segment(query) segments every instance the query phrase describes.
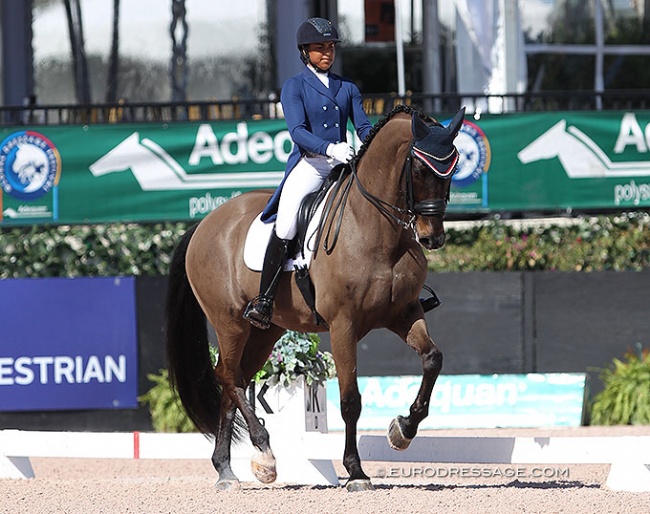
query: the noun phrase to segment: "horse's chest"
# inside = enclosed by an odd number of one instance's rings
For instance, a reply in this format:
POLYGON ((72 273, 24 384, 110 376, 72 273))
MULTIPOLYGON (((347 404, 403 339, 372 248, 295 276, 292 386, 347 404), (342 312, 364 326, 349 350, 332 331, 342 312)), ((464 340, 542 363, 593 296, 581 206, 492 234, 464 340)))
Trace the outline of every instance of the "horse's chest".
POLYGON ((401 259, 392 267, 392 301, 396 301, 403 298, 411 298, 415 295, 419 294, 422 284, 426 278, 426 260, 422 254, 422 259, 418 259, 419 255, 410 254, 406 257, 401 259))

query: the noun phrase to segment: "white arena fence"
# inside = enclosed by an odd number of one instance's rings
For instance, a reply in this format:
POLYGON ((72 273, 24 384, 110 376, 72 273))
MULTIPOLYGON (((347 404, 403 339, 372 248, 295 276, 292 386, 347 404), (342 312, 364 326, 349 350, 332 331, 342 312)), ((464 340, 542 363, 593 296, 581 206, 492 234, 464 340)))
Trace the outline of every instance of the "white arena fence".
MULTIPOLYGON (((559 437, 493 437, 417 436, 407 450, 400 452, 390 449, 385 436, 364 434, 358 436, 360 456, 363 461, 406 463, 428 463, 542 465, 611 464, 606 486, 613 490, 634 491, 650 491, 650 436, 559 437)), ((180 459, 209 459, 213 450, 213 442, 200 434, 54 432, 39 431, 1 430, 0 435, 0 478, 26 479, 35 477, 30 458, 38 457, 57 458, 180 459)), ((278 481, 284 483, 331 485, 340 483, 331 462, 340 460, 343 453, 344 437, 343 433, 332 433, 283 431, 271 434, 272 445, 277 461, 278 481)), ((253 449, 250 443, 242 443, 233 449, 233 469, 242 481, 254 481, 249 464, 253 449)))

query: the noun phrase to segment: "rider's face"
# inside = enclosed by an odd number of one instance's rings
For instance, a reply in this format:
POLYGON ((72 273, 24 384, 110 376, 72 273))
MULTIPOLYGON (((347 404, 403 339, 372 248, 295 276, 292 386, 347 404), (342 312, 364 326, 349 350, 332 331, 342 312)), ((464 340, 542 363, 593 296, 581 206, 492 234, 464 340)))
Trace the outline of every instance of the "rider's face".
POLYGON ((312 64, 322 70, 329 70, 333 63, 335 58, 335 42, 324 42, 322 43, 313 43, 308 45, 308 49, 309 59, 312 64))

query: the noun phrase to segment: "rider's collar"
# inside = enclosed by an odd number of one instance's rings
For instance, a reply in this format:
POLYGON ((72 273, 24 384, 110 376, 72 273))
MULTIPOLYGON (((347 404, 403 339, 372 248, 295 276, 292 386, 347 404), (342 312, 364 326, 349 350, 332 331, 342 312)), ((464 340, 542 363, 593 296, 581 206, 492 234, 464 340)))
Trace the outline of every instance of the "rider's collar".
POLYGON ((329 73, 329 69, 327 70, 322 70, 314 66, 311 62, 307 64, 307 67, 313 72, 320 75, 328 75, 329 73))

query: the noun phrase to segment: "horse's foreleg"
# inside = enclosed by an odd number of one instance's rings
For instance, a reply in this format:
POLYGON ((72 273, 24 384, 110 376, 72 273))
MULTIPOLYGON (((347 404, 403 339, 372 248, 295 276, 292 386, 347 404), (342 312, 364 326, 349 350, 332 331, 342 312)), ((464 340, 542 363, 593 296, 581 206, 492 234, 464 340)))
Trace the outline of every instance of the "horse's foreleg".
POLYGON ((339 338, 332 332, 332 350, 335 362, 340 392, 340 404, 342 418, 345 424, 345 448, 342 462, 349 474, 349 479, 346 485, 347 491, 357 491, 374 489, 369 478, 362 469, 357 443, 357 423, 361 413, 361 397, 358 387, 356 373, 356 342, 347 338, 339 338))
MULTIPOLYGON (((433 388, 442 368, 442 353, 429 336, 424 318, 417 318, 403 338, 407 344, 415 349, 421 358, 423 370, 423 376, 420 388, 407 417, 398 416, 391 422, 388 433, 388 439, 391 447, 398 450, 403 450, 407 448, 417 432, 420 422, 428 415, 430 400, 433 388)), ((399 331, 394 330, 398 335, 402 335, 399 331)))
POLYGON ((215 487, 219 490, 238 490, 240 487, 239 481, 231 469, 231 444, 233 432, 233 427, 236 411, 236 407, 228 395, 222 395, 221 415, 218 434, 216 439, 214 452, 212 458, 212 462, 218 474, 218 480, 215 487))

